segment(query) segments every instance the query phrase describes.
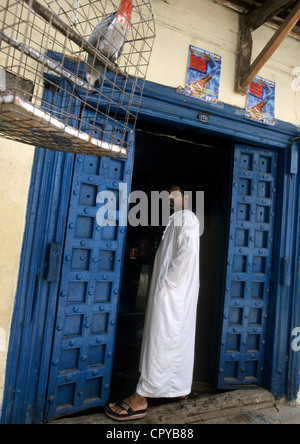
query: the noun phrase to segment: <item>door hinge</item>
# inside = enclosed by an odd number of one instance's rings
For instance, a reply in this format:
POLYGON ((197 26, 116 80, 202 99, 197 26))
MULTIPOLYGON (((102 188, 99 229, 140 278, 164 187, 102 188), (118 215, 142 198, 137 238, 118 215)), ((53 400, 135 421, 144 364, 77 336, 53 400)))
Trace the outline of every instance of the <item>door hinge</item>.
POLYGON ((291 284, 291 259, 288 257, 284 257, 286 258, 281 258, 281 271, 280 276, 281 274, 280 280, 280 284, 284 287, 289 287, 291 284))
POLYGON ((62 246, 58 244, 54 243, 51 243, 49 249, 48 261, 46 265, 46 272, 45 277, 46 281, 50 283, 53 282, 58 282, 60 274, 60 270, 62 254, 62 246))

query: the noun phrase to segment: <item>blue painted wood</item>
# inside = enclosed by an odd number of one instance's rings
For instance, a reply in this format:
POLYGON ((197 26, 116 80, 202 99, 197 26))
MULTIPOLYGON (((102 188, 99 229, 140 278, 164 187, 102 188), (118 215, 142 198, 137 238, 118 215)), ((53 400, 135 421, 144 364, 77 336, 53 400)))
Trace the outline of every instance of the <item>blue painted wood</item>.
POLYGON ((291 284, 291 258, 287 257, 283 258, 281 258, 281 271, 280 269, 281 280, 280 282, 282 287, 289 287, 291 284))
POLYGON ((293 174, 298 174, 299 166, 299 152, 298 145, 295 143, 293 143, 290 148, 290 173, 293 174))
MULTIPOLYGON (((119 193, 119 184, 126 185, 128 193, 130 192, 133 164, 133 131, 127 134, 127 143, 132 146, 128 159, 113 159, 102 157, 76 155, 70 198, 66 236, 62 262, 61 279, 58 295, 57 313, 50 369, 48 391, 46 404, 45 419, 50 421, 53 417, 75 412, 92 407, 106 405, 109 393, 117 315, 126 232, 126 227, 119 224, 119 210, 121 201, 129 197, 119 193), (115 196, 116 210, 116 225, 111 219, 111 214, 106 215, 112 224, 102 227, 97 224, 97 213, 101 206, 97 202, 98 193, 108 190, 115 196)), ((95 116, 92 111, 86 111, 86 118, 94 120, 95 116)), ((99 117, 99 130, 103 123, 99 117)), ((115 140, 104 140, 114 143, 115 140)))
POLYGON ((49 253, 47 266, 46 277, 47 282, 58 282, 60 275, 60 271, 62 252, 62 246, 56 243, 51 242, 49 249, 49 253))
MULTIPOLYGON (((279 163, 281 167, 279 171, 275 237, 276 241, 274 245, 273 261, 272 296, 269 309, 268 336, 266 347, 265 375, 264 384, 278 399, 287 396, 289 401, 295 401, 299 391, 299 354, 291 349, 293 328, 300 326, 300 314, 299 310, 300 296, 298 289, 300 280, 299 253, 300 220, 299 215, 299 166, 297 174, 291 173, 291 163, 290 148, 285 152, 279 153, 279 163), (291 285, 281 285, 289 282, 284 282, 281 268, 282 258, 290 258, 291 285)), ((299 151, 299 144, 294 143, 293 150, 299 151)))
POLYGON ((16 301, 9 348, 9 355, 13 358, 8 360, 7 377, 8 384, 5 391, 4 405, 5 423, 41 422, 44 400, 40 404, 36 398, 37 386, 39 395, 45 390, 46 379, 40 375, 42 357, 45 353, 45 346, 51 347, 51 339, 48 335, 51 325, 47 319, 50 314, 55 315, 53 304, 57 293, 56 284, 48 284, 45 279, 45 264, 50 242, 63 242, 64 232, 59 230, 64 218, 62 208, 68 204, 62 191, 68 187, 68 182, 73 165, 72 159, 66 159, 64 155, 40 149, 37 149, 33 172, 34 184, 30 200, 28 204, 27 219, 28 221, 24 237, 25 241, 23 245, 19 278, 16 301), (53 164, 54 170, 48 169, 49 164, 53 164), (44 199, 40 199, 41 195, 49 197, 44 199))
MULTIPOLYGON (((291 305, 291 321, 290 328, 288 332, 287 349, 287 353, 288 358, 286 364, 288 368, 286 373, 287 377, 287 381, 285 391, 288 400, 294 402, 298 399, 300 384, 300 351, 293 349, 291 342, 296 338, 292 334, 294 329, 300 328, 300 253, 299 255, 300 247, 300 188, 299 165, 298 163, 298 169, 293 172, 298 175, 293 178, 295 183, 296 195, 296 211, 297 217, 296 217, 294 233, 295 233, 294 246, 294 264, 292 272, 293 279, 291 284, 292 288, 291 305)), ((294 152, 297 151, 297 158, 299 158, 300 144, 294 144, 294 152)))
POLYGON ((274 236, 274 230, 277 176, 277 153, 269 150, 262 150, 238 145, 235 149, 230 227, 223 321, 218 383, 219 389, 230 389, 252 385, 261 385, 263 380, 264 358, 271 278, 272 255, 274 236))

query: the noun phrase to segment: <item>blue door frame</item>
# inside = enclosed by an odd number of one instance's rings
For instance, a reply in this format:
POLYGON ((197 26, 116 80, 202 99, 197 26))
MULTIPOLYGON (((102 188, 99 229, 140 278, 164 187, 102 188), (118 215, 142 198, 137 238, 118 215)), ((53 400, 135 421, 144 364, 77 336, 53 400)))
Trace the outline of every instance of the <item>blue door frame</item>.
POLYGON ((211 135, 229 139, 234 143, 274 150, 278 152, 277 202, 275 218, 275 228, 270 301, 268 315, 264 372, 263 377, 263 386, 270 390, 277 398, 287 397, 288 401, 296 401, 300 388, 300 352, 293 351, 291 344, 293 339, 292 332, 294 328, 300 327, 300 259, 298 254, 300 245, 300 197, 299 158, 300 154, 299 131, 296 126, 276 120, 275 128, 248 121, 244 116, 244 110, 221 103, 214 105, 204 103, 187 97, 171 88, 148 83, 144 92, 139 117, 162 124, 202 131, 211 135))
MULTIPOLYGON (((266 358, 263 385, 277 397, 287 396, 289 400, 295 400, 299 390, 299 377, 300 361, 299 354, 291 351, 291 333, 294 327, 300 327, 300 260, 298 255, 300 239, 300 204, 299 181, 299 143, 291 140, 299 135, 296 126, 277 121, 275 127, 269 127, 245 120, 242 110, 221 103, 212 105, 189 98, 169 87, 146 82, 139 112, 139 119, 201 131, 214 136, 230 139, 232 142, 270 149, 278 150, 278 186, 273 259, 272 284, 266 345, 266 358)), ((65 225, 67 216, 64 209, 67 205, 64 189, 70 187, 73 165, 73 155, 37 149, 33 167, 32 181, 29 192, 28 206, 16 299, 13 317, 8 355, 4 396, 1 423, 26 423, 42 421, 46 394, 49 363, 44 358, 48 344, 52 342, 54 323, 47 320, 46 313, 55 310, 58 282, 53 282, 47 286, 46 297, 42 300, 34 299, 40 286, 46 285, 43 279, 44 267, 48 253, 47 246, 52 242, 63 243, 65 234, 61 227, 65 225), (55 204, 60 195, 60 205, 55 204)))

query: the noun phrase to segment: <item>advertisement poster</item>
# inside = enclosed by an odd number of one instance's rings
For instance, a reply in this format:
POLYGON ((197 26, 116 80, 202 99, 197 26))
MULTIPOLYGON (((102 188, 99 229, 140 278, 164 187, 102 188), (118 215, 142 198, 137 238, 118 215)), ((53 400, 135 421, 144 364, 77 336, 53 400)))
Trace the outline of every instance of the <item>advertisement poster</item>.
POLYGON ((275 83, 259 76, 256 76, 253 82, 249 86, 247 102, 245 115, 249 119, 260 122, 265 124, 275 126, 275 83))
POLYGON ((194 46, 190 45, 189 50, 189 55, 185 94, 186 95, 205 101, 214 103, 218 102, 219 89, 220 85, 221 63, 221 56, 217 55, 205 50, 203 50, 194 46))

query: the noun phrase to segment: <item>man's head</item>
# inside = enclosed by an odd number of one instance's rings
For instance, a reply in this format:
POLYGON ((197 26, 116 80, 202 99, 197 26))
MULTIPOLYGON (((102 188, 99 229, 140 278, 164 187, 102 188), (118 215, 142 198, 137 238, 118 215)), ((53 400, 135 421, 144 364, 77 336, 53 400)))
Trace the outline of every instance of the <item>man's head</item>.
POLYGON ((174 212, 181 211, 186 208, 188 208, 188 201, 189 197, 188 194, 185 195, 183 190, 181 186, 177 186, 173 185, 169 190, 169 194, 170 206, 173 211, 174 209, 174 212))

